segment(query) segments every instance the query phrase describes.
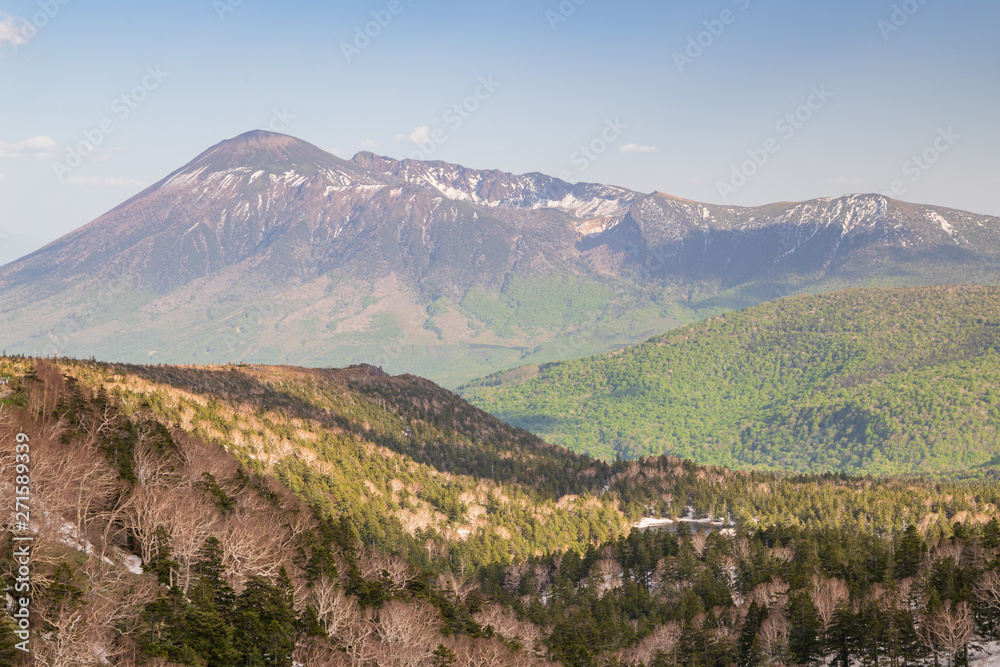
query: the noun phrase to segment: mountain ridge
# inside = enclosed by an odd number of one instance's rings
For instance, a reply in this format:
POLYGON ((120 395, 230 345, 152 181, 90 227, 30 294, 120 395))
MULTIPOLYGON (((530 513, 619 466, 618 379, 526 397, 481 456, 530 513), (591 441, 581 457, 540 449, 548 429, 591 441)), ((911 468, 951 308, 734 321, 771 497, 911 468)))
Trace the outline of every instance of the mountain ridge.
POLYGON ((445 163, 393 159, 362 151, 347 161, 289 135, 255 131, 216 144, 147 189, 88 224, 24 258, 0 268, 0 312, 10 324, 1 341, 8 350, 143 361, 200 362, 237 360, 331 366, 367 361, 456 384, 505 367, 611 349, 691 321, 783 295, 868 284, 930 284, 996 281, 1000 250, 1000 220, 945 208, 902 203, 879 195, 856 195, 753 207, 721 206, 593 183, 572 184, 537 172, 521 175, 445 163), (113 304, 91 305, 111 284, 121 285, 113 304))

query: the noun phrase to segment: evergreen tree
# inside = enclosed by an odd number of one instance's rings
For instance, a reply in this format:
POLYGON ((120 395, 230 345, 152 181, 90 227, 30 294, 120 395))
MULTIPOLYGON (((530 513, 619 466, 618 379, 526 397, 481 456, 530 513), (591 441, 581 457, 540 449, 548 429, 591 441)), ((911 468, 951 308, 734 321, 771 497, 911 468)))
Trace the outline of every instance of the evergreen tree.
POLYGON ((149 561, 143 564, 143 570, 156 575, 158 581, 165 586, 173 586, 176 582, 177 573, 180 567, 177 561, 171 558, 172 552, 169 542, 169 536, 163 528, 158 528, 156 532, 156 548, 149 561))
POLYGON ((678 642, 677 653, 681 667, 706 667, 706 639, 704 629, 688 621, 684 627, 678 642))
POLYGON ((915 525, 911 524, 906 529, 895 552, 895 575, 898 580, 916 575, 925 550, 924 543, 915 525))
POLYGON ((173 587, 162 597, 146 605, 142 618, 145 628, 139 638, 140 645, 147 654, 168 659, 173 662, 188 665, 202 665, 201 657, 191 643, 199 641, 196 635, 198 627, 189 627, 187 613, 189 606, 179 588, 173 587))
POLYGON ((205 661, 206 667, 237 667, 239 663, 239 656, 233 644, 234 629, 213 606, 192 605, 185 611, 184 622, 183 643, 205 661))
POLYGON ((758 632, 761 625, 768 615, 767 608, 758 604, 756 600, 752 600, 748 610, 741 631, 737 646, 737 667, 756 667, 762 663, 762 656, 758 632))
POLYGON ((227 613, 233 607, 235 600, 235 593, 226 580, 222 549, 218 539, 213 536, 206 539, 198 554, 198 559, 193 566, 193 570, 199 581, 197 588, 209 594, 216 609, 223 613, 227 613))
POLYGON ((983 526, 981 542, 984 547, 992 549, 1000 547, 1000 521, 995 516, 983 526))
POLYGON ((296 637, 296 617, 293 605, 291 579, 283 568, 276 585, 260 577, 250 577, 244 590, 237 599, 234 620, 236 646, 249 665, 259 664, 265 667, 289 667, 296 637))
POLYGON ((847 606, 842 604, 835 612, 833 621, 828 636, 828 649, 835 653, 834 663, 840 667, 851 667, 851 658, 857 643, 857 630, 855 616, 847 606))
POLYGON ((822 654, 822 645, 820 639, 821 623, 814 605, 807 592, 803 591, 790 597, 788 615, 791 626, 789 632, 789 649, 793 659, 797 664, 806 665, 814 663, 822 654))

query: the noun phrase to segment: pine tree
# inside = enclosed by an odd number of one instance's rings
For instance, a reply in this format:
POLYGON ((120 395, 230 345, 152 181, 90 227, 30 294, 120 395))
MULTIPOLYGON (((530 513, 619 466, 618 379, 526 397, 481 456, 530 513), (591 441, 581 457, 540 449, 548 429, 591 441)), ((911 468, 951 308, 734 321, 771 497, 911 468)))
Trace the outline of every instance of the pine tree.
POLYGON ((822 655, 822 648, 819 635, 821 630, 821 623, 816 610, 808 594, 804 591, 790 597, 788 614, 791 625, 789 633, 789 649, 796 664, 807 665, 816 661, 822 655))
POLYGON ((196 605, 189 608, 185 614, 185 631, 183 637, 184 643, 194 651, 204 660, 207 667, 237 667, 239 663, 239 656, 233 644, 234 629, 213 606, 205 607, 196 605))
POLYGON ((752 600, 750 605, 741 631, 737 646, 738 653, 737 660, 738 667, 756 667, 762 663, 762 654, 759 639, 757 635, 761 625, 768 615, 767 608, 758 604, 756 600, 752 600))
POLYGON ((851 656, 854 651, 859 633, 856 624, 856 617, 846 605, 841 605, 836 611, 828 639, 829 644, 828 648, 834 651, 835 655, 834 664, 844 667, 851 667, 851 656))
POLYGON ((895 575, 898 580, 916 575, 925 550, 924 543, 915 525, 910 524, 905 531, 895 552, 895 575))
POLYGON ((678 642, 677 652, 680 657, 680 666, 685 667, 704 667, 706 663, 706 639, 704 629, 688 621, 684 627, 678 642))
POLYGON ((260 577, 251 577, 236 602, 234 617, 236 647, 250 664, 258 663, 266 667, 288 667, 291 663, 291 655, 294 648, 296 629, 296 618, 293 603, 291 578, 283 567, 276 585, 260 577))
POLYGON ((218 539, 213 536, 206 539, 198 554, 198 558, 193 567, 193 571, 197 576, 200 583, 196 587, 208 592, 215 606, 220 612, 225 613, 232 609, 235 599, 235 593, 226 581, 222 549, 218 539))

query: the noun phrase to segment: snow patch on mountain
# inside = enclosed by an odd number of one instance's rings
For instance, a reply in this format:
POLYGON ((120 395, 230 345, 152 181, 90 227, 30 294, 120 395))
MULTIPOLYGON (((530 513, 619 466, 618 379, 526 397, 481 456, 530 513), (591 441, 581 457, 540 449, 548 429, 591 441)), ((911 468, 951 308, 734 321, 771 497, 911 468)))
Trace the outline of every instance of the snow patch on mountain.
POLYGON ((935 211, 926 211, 926 217, 940 226, 942 230, 951 237, 955 238, 955 230, 952 224, 946 219, 935 211))

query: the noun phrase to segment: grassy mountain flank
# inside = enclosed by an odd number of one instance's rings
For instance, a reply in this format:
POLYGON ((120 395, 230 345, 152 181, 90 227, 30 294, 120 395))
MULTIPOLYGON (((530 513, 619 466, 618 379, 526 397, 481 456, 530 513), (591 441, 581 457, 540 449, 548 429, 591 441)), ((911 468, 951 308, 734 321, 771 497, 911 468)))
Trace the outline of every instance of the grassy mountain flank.
POLYGON ((986 287, 849 290, 826 295, 789 298, 709 319, 615 353, 495 374, 466 386, 461 392, 471 402, 556 444, 603 458, 669 454, 707 463, 736 467, 756 466, 815 472, 832 471, 883 473, 952 471, 990 463, 1000 452, 1000 349, 1000 289, 986 287))

